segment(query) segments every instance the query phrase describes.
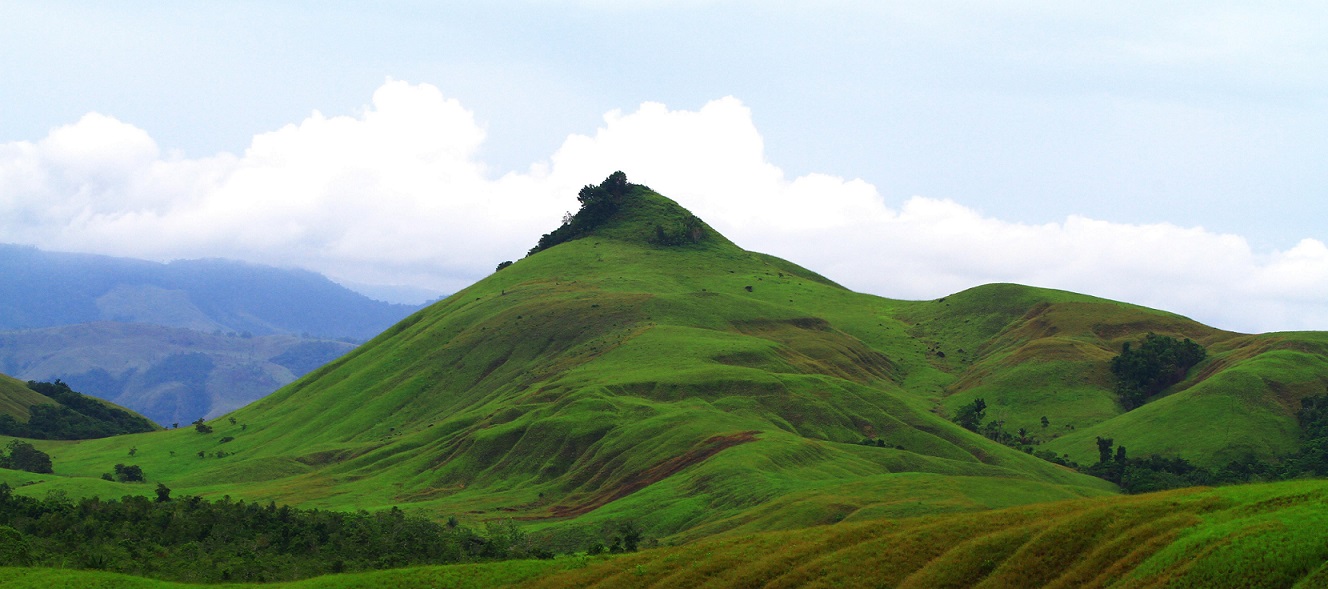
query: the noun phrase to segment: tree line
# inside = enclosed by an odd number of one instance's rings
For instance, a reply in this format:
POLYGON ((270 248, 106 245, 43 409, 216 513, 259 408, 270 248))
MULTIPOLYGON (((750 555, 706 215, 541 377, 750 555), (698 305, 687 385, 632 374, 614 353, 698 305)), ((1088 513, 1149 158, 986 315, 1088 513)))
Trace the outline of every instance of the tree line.
POLYGON ((40 499, 18 495, 5 482, 0 487, 0 566, 45 566, 103 570, 184 582, 261 582, 291 580, 332 573, 489 560, 553 556, 510 521, 487 523, 481 532, 451 520, 441 524, 394 509, 371 513, 310 510, 223 498, 213 502, 194 496, 172 499, 168 488, 158 483, 155 499, 135 495, 109 500, 90 498, 74 501, 55 491, 40 499))

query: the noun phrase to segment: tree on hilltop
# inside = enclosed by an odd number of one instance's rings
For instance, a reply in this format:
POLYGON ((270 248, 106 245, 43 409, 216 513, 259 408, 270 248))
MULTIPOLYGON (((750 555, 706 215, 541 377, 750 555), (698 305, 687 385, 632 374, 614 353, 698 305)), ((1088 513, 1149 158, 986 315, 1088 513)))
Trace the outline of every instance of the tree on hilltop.
POLYGON ((568 241, 582 237, 602 225, 618 211, 623 199, 633 185, 627 182, 624 172, 616 171, 607 178, 599 186, 587 185, 580 190, 577 199, 582 204, 577 213, 564 217, 563 223, 553 231, 542 236, 537 245, 528 252, 528 256, 568 241))

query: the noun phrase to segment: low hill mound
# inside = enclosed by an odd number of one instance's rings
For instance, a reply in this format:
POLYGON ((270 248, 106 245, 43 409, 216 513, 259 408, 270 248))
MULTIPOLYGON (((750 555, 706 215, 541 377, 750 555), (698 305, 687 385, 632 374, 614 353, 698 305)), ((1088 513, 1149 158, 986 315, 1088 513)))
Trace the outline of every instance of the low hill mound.
POLYGON ((116 435, 154 431, 158 427, 145 417, 117 405, 78 393, 59 380, 50 383, 29 381, 25 384, 6 376, 0 375, 0 435, 38 439, 67 440, 102 438, 116 435), (26 394, 18 388, 28 389, 26 394))

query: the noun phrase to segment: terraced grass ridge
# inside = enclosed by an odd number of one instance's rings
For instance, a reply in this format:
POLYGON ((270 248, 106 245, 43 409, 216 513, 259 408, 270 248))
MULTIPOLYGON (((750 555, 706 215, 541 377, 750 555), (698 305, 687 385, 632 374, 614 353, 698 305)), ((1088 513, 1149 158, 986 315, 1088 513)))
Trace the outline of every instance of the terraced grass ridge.
MULTIPOLYGON (((1328 523, 1328 481, 1297 481, 1045 503, 983 512, 852 523, 715 538, 615 557, 564 556, 553 560, 428 567, 321 577, 298 582, 264 585, 272 588, 333 589, 393 587, 398 589, 519 587, 544 589, 577 588, 771 587, 1028 588, 1280 588, 1309 589, 1328 586, 1328 549, 1321 532, 1328 523)), ((47 589, 63 587, 144 588, 205 586, 162 582, 114 574, 43 569, 0 568, 0 587, 47 589)))
MULTIPOLYGON (((345 356, 240 410, 207 423, 211 434, 188 428, 88 441, 35 443, 54 458, 55 476, 0 471, 0 477, 22 494, 148 495, 157 481, 182 494, 232 497, 338 510, 399 508, 441 520, 477 521, 512 518, 566 550, 582 549, 603 525, 630 520, 671 549, 589 565, 578 575, 631 563, 653 576, 651 555, 694 555, 692 547, 749 545, 752 551, 805 540, 838 554, 842 534, 858 539, 857 565, 897 566, 879 548, 906 530, 940 550, 1001 530, 1009 517, 1008 535, 985 540, 1000 550, 989 557, 977 544, 967 566, 992 571, 1057 522, 1063 509, 1131 509, 1170 498, 1112 498, 1115 486, 992 442, 948 421, 955 409, 980 396, 1010 432, 1024 428, 1047 448, 1086 464, 1096 460, 1095 436, 1110 436, 1136 457, 1158 452, 1212 465, 1249 454, 1264 458, 1295 449, 1299 434, 1294 415, 1302 397, 1322 393, 1328 383, 1328 336, 1321 333, 1246 335, 1218 330, 1166 312, 1066 292, 1004 284, 984 286, 933 301, 897 301, 853 292, 790 262, 741 249, 669 199, 631 184, 616 212, 587 233, 529 256, 407 319, 345 356), (1108 362, 1126 344, 1149 333, 1191 338, 1208 348, 1208 357, 1181 381, 1138 409, 1125 412, 1112 391, 1108 362), (99 481, 113 463, 139 464, 149 485, 99 481)), ((1157 540, 1140 531, 1136 537, 1165 546, 1181 537, 1158 531, 1157 540)), ((583 578, 541 569, 552 584, 583 578)), ((807 565, 796 559, 768 570, 807 565)))

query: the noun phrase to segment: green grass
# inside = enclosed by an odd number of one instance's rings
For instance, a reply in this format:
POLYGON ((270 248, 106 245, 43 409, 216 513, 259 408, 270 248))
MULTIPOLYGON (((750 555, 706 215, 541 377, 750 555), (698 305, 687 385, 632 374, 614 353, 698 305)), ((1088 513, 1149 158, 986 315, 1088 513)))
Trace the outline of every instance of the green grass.
POLYGON ((178 589, 201 587, 223 589, 258 586, 279 589, 486 589, 509 586, 543 576, 584 567, 596 560, 583 557, 562 557, 548 561, 517 561, 413 568, 327 576, 287 583, 252 584, 195 584, 160 581, 113 573, 33 568, 0 568, 0 588, 7 589, 178 589))
POLYGON ((12 416, 20 422, 26 422, 29 416, 29 406, 37 404, 58 404, 53 400, 28 388, 26 383, 0 373, 0 413, 12 416))
POLYGON ((1328 555, 1321 533, 1328 494, 1328 481, 1310 481, 1211 489, 1194 489, 1147 495, 1074 500, 965 514, 884 520, 714 538, 617 558, 581 569, 550 574, 520 585, 524 587, 667 587, 690 586, 843 587, 1270 587, 1311 586, 1328 555))
MULTIPOLYGON (((176 491, 341 510, 398 507, 439 519, 454 515, 468 522, 514 518, 564 549, 579 549, 599 526, 631 518, 667 544, 715 537, 739 544, 753 534, 840 522, 855 534, 885 533, 863 522, 923 517, 947 526, 990 510, 1114 493, 1113 486, 991 442, 947 421, 954 408, 982 396, 1010 432, 1024 426, 1049 442, 1044 447, 1088 463, 1095 455, 1094 435, 1110 435, 1137 457, 1153 450, 1213 460, 1247 450, 1268 456, 1294 443, 1294 406, 1328 382, 1328 336, 1313 333, 1246 336, 1216 330, 1175 315, 1061 291, 1006 285, 985 286, 933 301, 898 301, 854 293, 789 262, 742 250, 717 234, 687 247, 658 247, 647 242, 655 219, 682 215, 675 203, 641 191, 636 202, 598 233, 530 256, 403 321, 353 352, 211 425, 211 435, 185 428, 90 441, 37 443, 54 457, 56 475, 22 478, 19 493, 62 491, 72 496, 147 493, 159 481, 176 491), (1122 345, 1151 331, 1194 338, 1210 348, 1210 358, 1164 397, 1126 414, 1115 401, 1105 365, 1122 345), (123 485, 97 480, 117 463, 141 465, 149 484, 123 485), (863 437, 884 440, 886 448, 858 446, 863 437), (1044 432, 1038 420, 1045 414, 1053 425, 1044 432)), ((934 570, 938 585, 995 573, 1029 546, 1062 546, 1039 531, 1037 517, 1059 517, 1049 507, 1014 528, 980 518, 967 527, 991 525, 947 567, 934 570), (963 555, 989 552, 1006 560, 973 564, 963 555)), ((1086 533, 1102 523, 1087 516, 1064 524, 1086 533)), ((798 561, 798 575, 832 574, 810 561, 798 561)), ((959 546, 971 539, 951 529, 943 547, 959 546)), ((1120 534, 1143 534, 1146 523, 1127 521, 1120 534)), ((779 556, 769 566, 793 566, 779 556)))

